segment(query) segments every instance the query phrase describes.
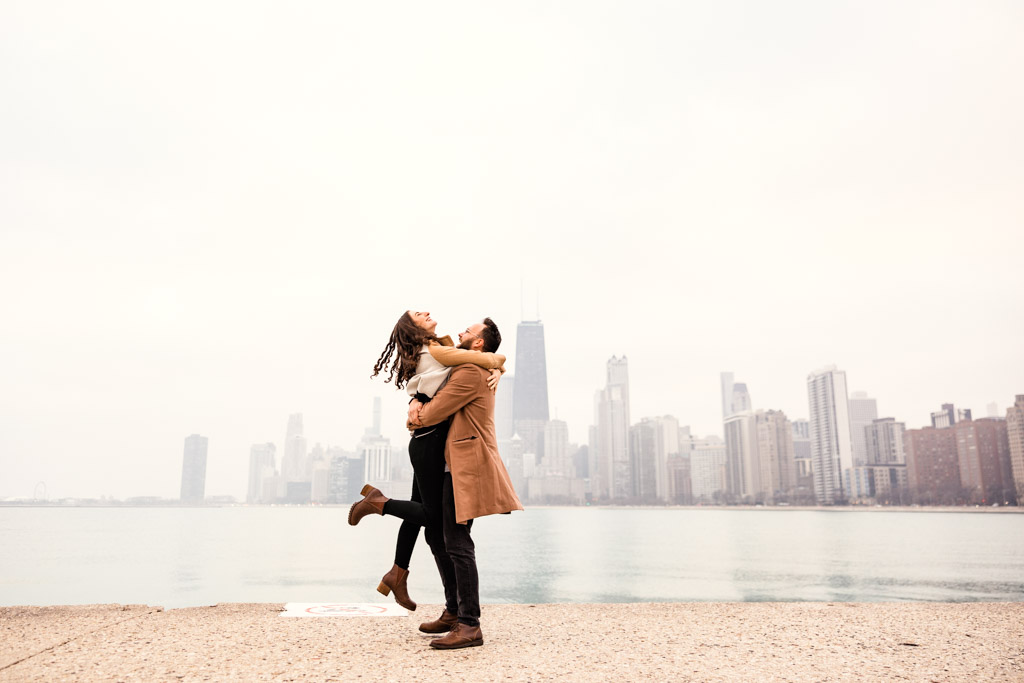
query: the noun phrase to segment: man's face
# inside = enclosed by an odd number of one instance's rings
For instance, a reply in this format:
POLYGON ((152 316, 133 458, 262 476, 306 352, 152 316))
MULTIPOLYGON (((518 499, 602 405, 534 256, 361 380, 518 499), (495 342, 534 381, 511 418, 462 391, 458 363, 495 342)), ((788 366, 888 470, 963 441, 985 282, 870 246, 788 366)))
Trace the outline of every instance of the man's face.
POLYGON ((484 343, 480 335, 484 329, 482 322, 468 326, 464 332, 459 333, 459 344, 458 348, 469 350, 482 350, 484 343))

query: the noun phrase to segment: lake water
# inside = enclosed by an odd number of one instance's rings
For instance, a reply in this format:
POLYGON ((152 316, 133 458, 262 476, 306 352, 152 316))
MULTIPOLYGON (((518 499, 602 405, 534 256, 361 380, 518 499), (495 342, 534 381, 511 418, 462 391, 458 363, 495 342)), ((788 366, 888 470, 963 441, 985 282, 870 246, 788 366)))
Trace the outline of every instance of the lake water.
MULTIPOLYGON (((474 526, 483 603, 740 601, 1024 601, 1024 514, 929 512, 682 509, 534 508, 525 512, 479 519, 474 526)), ((391 566, 398 519, 372 516, 353 528, 346 524, 347 507, 228 507, 220 508, 0 508, 0 605, 132 603, 178 607, 231 602, 372 602, 386 600, 374 590, 380 578, 391 566)), ((410 594, 418 602, 439 604, 444 601, 431 554, 421 537, 410 570, 410 594)))

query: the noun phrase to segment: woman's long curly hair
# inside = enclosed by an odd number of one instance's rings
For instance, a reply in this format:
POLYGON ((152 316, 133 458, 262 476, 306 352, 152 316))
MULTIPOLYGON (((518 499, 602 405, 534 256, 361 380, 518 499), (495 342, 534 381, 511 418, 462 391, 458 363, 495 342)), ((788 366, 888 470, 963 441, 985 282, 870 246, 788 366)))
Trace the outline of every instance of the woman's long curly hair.
POLYGON ((423 345, 432 340, 437 340, 436 336, 426 331, 414 322, 407 310, 401 316, 395 326, 384 350, 375 365, 372 379, 382 372, 389 373, 385 380, 386 384, 394 378, 396 387, 400 389, 415 375, 419 357, 423 345))

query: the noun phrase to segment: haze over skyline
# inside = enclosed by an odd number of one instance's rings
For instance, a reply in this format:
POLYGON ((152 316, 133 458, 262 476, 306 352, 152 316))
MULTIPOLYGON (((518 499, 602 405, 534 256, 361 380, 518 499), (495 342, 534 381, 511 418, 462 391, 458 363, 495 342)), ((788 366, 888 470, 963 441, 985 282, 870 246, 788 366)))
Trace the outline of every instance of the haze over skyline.
POLYGON ((357 6, 187 2, 158 7, 115 1, 88 5, 10 4, 0 8, 0 148, 0 316, 0 416, 0 498, 29 496, 42 480, 50 497, 177 496, 184 438, 195 432, 210 439, 206 492, 244 497, 250 445, 283 441, 289 413, 303 413, 309 442, 352 448, 370 421, 373 396, 383 396, 384 433, 402 446, 405 396, 368 375, 401 311, 429 309, 447 334, 489 315, 499 324, 513 374, 516 323, 536 316, 536 289, 545 330, 551 415, 567 421, 572 442, 585 442, 608 357, 628 356, 632 420, 670 413, 698 434, 722 434, 719 372, 730 371, 750 389, 754 407, 781 409, 792 419, 807 417, 806 375, 831 363, 846 371, 850 388, 878 399, 878 412, 917 428, 947 401, 983 416, 990 401, 1003 411, 1024 388, 1024 289, 1020 285, 1024 224, 1024 90, 1015 85, 1024 64, 1024 9, 1012 2, 692 4, 545 3, 357 6))

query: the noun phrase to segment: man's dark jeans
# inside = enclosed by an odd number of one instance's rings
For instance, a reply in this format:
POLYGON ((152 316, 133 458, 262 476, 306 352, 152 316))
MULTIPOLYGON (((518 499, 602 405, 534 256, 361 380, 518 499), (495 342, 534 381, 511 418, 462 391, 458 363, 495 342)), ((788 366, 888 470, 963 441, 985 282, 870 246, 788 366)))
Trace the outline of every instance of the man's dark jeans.
POLYGON ((473 520, 469 520, 466 524, 457 524, 451 473, 444 474, 443 499, 443 538, 446 560, 439 559, 435 551, 435 555, 445 588, 446 608, 452 614, 457 614, 459 622, 471 626, 478 626, 480 622, 479 583, 475 555, 475 545, 470 534, 473 520), (457 601, 457 611, 451 609, 453 596, 457 601))
POLYGON ((446 423, 442 432, 415 438, 410 442, 409 452, 415 475, 413 501, 390 500, 385 506, 385 513, 403 518, 396 554, 396 564, 402 566, 398 559, 408 560, 420 525, 424 526, 424 535, 435 559, 445 592, 445 608, 450 614, 457 615, 461 623, 478 626, 480 613, 478 576, 475 558, 475 545, 470 535, 472 520, 465 524, 456 524, 453 488, 451 474, 444 471, 444 445, 447 429, 446 423))

